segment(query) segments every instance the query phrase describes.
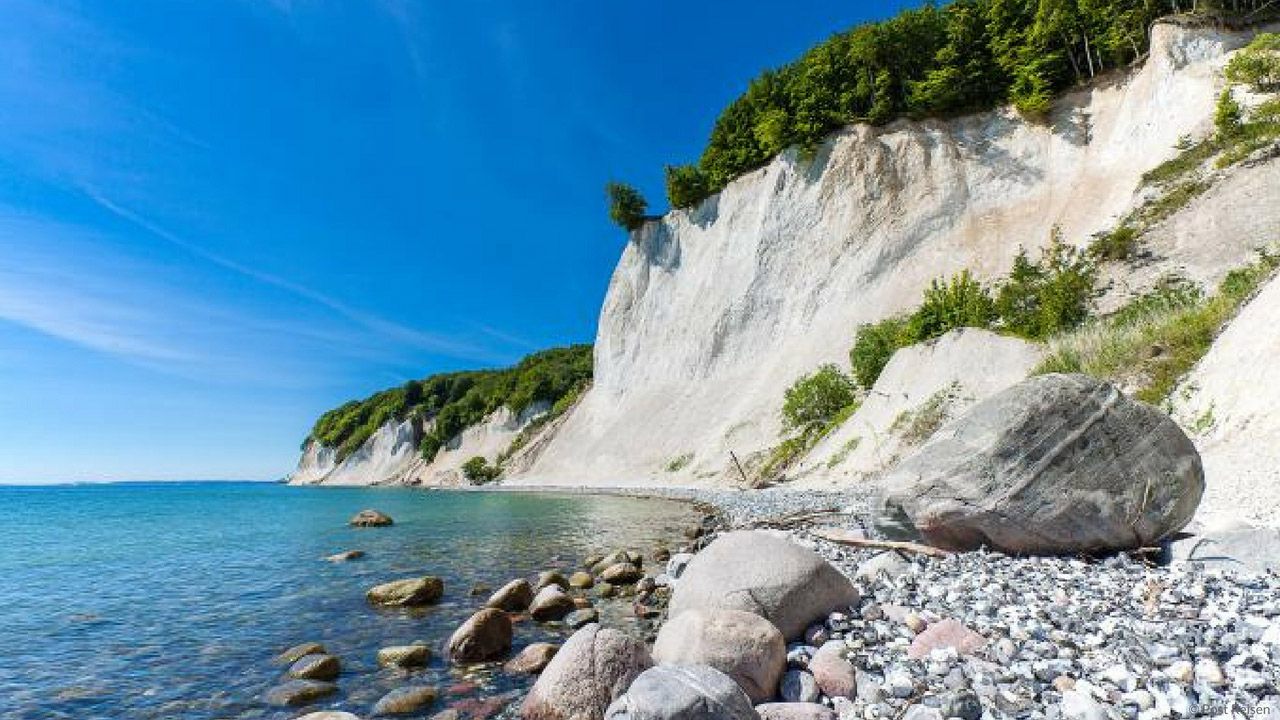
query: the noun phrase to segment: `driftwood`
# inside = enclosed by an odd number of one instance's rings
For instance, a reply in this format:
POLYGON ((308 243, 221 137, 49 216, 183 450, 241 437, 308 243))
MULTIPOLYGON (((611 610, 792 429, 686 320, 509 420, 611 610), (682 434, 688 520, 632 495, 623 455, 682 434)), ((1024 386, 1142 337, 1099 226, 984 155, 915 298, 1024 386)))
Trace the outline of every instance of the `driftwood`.
POLYGON ((917 543, 896 541, 880 541, 867 538, 834 528, 818 528, 810 531, 814 536, 833 543, 855 547, 899 551, 923 555, 937 558, 946 557, 952 554, 947 551, 937 548, 917 543))
POLYGON ((853 515, 853 513, 833 508, 821 510, 797 512, 774 518, 763 518, 747 522, 744 526, 752 528, 790 529, 815 519, 833 516, 853 515))

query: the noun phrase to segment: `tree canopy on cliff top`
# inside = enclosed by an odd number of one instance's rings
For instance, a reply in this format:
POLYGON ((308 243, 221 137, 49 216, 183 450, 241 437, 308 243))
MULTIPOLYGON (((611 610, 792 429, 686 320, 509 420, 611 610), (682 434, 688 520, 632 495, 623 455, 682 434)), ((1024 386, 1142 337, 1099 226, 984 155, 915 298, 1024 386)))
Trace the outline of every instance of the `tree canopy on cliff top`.
POLYGON ((413 417, 434 420, 419 442, 423 456, 430 460, 444 444, 504 405, 517 414, 537 402, 554 403, 588 383, 592 376, 592 345, 583 344, 543 351, 527 356, 512 368, 438 374, 419 381, 410 381, 399 387, 377 393, 363 400, 352 401, 326 413, 317 420, 308 438, 338 450, 339 459, 345 458, 360 447, 384 424, 413 417))
POLYGON ((1009 101, 1026 116, 1044 117, 1055 94, 1108 70, 1130 63, 1148 51, 1150 26, 1160 16, 1191 10, 1245 18, 1270 6, 1264 0, 1078 0, 958 0, 941 6, 930 4, 877 23, 866 24, 832 36, 789 65, 762 73, 719 117, 698 163, 667 168, 667 193, 672 207, 691 207, 747 172, 762 166, 787 147, 797 146, 810 153, 832 131, 857 121, 881 125, 899 118, 943 117, 992 108, 1009 101))

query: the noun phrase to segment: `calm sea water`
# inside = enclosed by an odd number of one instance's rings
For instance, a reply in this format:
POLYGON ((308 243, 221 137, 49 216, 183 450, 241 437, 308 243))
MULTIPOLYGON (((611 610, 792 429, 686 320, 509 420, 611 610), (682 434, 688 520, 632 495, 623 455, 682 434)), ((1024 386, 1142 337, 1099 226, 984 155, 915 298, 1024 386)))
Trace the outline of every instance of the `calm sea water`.
MULTIPOLYGON (((265 707, 258 696, 281 678, 271 656, 296 642, 318 641, 343 659, 342 693, 309 709, 342 709, 364 715, 385 691, 408 684, 434 684, 447 694, 433 709, 518 689, 523 683, 493 670, 456 670, 438 659, 412 675, 378 668, 374 658, 378 647, 424 640, 436 648, 484 600, 468 594, 474 583, 494 586, 557 564, 568 569, 588 553, 627 546, 647 552, 663 541, 673 542, 696 516, 682 504, 617 497, 395 490, 290 488, 281 485, 193 483, 32 488, 0 487, 0 649, 0 716, 7 719, 102 718, 292 718, 302 713, 265 707), (444 603, 423 612, 377 611, 366 604, 363 591, 377 582, 421 574, 441 575, 447 585, 444 603), (393 529, 349 529, 346 519, 364 507, 377 507, 396 518, 393 529), (338 565, 322 562, 320 557, 348 549, 366 550, 366 559, 338 565)), ((562 637, 564 630, 526 622, 516 625, 516 650, 531 642, 562 637)), ((604 608, 607 617, 624 624, 630 607, 620 600, 604 608)))

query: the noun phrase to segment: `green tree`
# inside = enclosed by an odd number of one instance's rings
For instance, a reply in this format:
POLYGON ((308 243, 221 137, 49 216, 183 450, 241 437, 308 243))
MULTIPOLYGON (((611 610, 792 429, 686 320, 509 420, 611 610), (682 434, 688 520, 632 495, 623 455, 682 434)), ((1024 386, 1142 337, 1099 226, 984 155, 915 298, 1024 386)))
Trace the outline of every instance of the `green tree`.
POLYGON ((609 201, 609 215, 614 223, 629 231, 637 230, 643 225, 648 205, 642 194, 632 186, 617 182, 608 182, 606 186, 606 194, 609 201))
POLYGON ((1235 99, 1230 88, 1223 90, 1217 102, 1214 117, 1215 127, 1219 138, 1229 138, 1240 134, 1243 122, 1243 111, 1240 105, 1235 99))
POLYGON ((826 428, 847 408, 857 402, 857 390, 854 381, 834 365, 826 364, 812 374, 802 377, 792 386, 786 390, 782 412, 784 424, 787 430, 808 433, 819 431, 826 428))
POLYGON ((1024 251, 1019 251, 1009 274, 1000 287, 995 302, 996 313, 1005 329, 1019 336, 1035 339, 1042 339, 1080 325, 1088 317, 1088 303, 1093 293, 1095 270, 1087 256, 1064 242, 1059 231, 1055 229, 1051 242, 1037 262, 1032 262, 1024 251))
POLYGON ((1280 34, 1263 33, 1256 36, 1248 46, 1234 55, 1225 68, 1226 77, 1233 82, 1248 84, 1256 92, 1271 92, 1280 90, 1280 34))
POLYGON ((673 208, 691 208, 710 196, 706 180, 701 171, 696 165, 684 165, 682 166, 667 166, 665 170, 667 199, 673 208))

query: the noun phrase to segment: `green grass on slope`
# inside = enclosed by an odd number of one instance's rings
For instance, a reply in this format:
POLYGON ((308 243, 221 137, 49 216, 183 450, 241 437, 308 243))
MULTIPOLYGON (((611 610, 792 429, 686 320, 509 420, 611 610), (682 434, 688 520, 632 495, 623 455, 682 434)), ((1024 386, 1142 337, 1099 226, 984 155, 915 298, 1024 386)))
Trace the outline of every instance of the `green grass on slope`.
POLYGON ((1172 282, 1136 300, 1117 313, 1091 322, 1077 330, 1051 340, 1047 357, 1037 369, 1038 373, 1063 372, 1083 373, 1126 384, 1137 398, 1158 405, 1169 397, 1176 384, 1205 354, 1224 326, 1280 265, 1280 255, 1262 252, 1258 261, 1248 267, 1230 272, 1213 295, 1206 297, 1184 283, 1172 282))

